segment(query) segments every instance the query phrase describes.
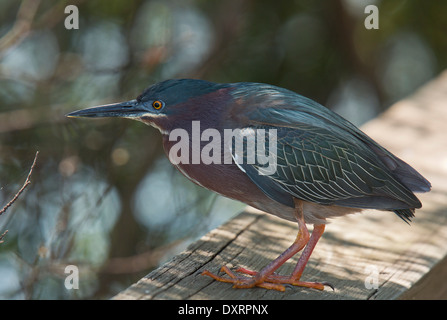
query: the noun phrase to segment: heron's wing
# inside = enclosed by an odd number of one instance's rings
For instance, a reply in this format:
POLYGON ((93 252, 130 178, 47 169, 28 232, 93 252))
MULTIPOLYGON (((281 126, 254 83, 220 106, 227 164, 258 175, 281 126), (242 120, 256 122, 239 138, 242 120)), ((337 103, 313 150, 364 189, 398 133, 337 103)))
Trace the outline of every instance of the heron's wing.
POLYGON ((269 126, 296 129, 303 129, 303 125, 313 128, 321 135, 337 137, 338 140, 352 146, 346 150, 361 152, 361 154, 372 153, 370 158, 382 164, 389 173, 407 188, 414 192, 428 192, 431 188, 431 184, 412 167, 385 149, 351 123, 342 117, 312 100, 285 89, 263 84, 246 84, 234 93, 247 105, 256 105, 257 107, 242 113, 245 119, 242 123, 257 126, 269 126), (249 94, 256 91, 256 95, 249 94))
POLYGON ((233 141, 232 150, 233 157, 240 167, 260 189, 271 198, 286 205, 293 206, 293 197, 304 200, 324 205, 336 205, 350 207, 382 209, 396 209, 420 207, 420 202, 409 189, 404 186, 391 175, 386 168, 376 157, 372 151, 355 145, 345 141, 328 130, 305 124, 293 128, 273 126, 255 126, 239 131, 247 141, 244 148, 237 148, 236 139, 233 141), (258 141, 264 134, 264 144, 250 145, 249 141, 258 141), (262 154, 268 159, 262 161, 262 154), (256 135, 256 139, 251 138, 256 135))

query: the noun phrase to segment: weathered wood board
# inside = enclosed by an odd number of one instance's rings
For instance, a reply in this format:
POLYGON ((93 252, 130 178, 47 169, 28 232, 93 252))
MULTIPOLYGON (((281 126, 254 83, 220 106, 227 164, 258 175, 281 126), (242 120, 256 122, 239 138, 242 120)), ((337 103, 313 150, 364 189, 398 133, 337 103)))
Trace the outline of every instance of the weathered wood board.
MULTIPOLYGON (((412 165, 432 182, 433 190, 429 193, 419 195, 424 207, 416 212, 416 217, 411 225, 406 224, 391 212, 368 211, 332 220, 326 227, 326 231, 316 248, 302 277, 303 281, 327 281, 336 287, 334 291, 329 288, 322 292, 315 290, 289 287, 284 293, 260 288, 248 289, 233 289, 230 284, 217 282, 208 277, 201 276, 200 272, 205 269, 217 272, 223 264, 232 267, 240 266, 257 271, 275 258, 294 241, 297 230, 296 225, 267 214, 248 210, 242 213, 192 244, 183 252, 136 283, 114 297, 114 299, 344 299, 422 299, 447 298, 447 72, 444 72, 413 95, 397 103, 379 117, 361 128, 377 141, 412 165)), ((290 261, 278 271, 283 274, 290 274, 296 260, 290 261)))

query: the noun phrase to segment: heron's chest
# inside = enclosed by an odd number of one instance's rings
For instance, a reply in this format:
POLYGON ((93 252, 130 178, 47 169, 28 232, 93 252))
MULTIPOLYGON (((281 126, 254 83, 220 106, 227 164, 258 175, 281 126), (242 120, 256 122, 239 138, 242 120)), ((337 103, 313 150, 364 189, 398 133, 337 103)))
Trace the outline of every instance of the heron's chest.
POLYGON ((224 196, 243 201, 243 192, 249 188, 256 188, 252 181, 241 171, 233 161, 230 150, 218 139, 212 136, 212 132, 207 136, 211 139, 203 139, 191 137, 186 131, 182 132, 180 130, 176 133, 171 132, 169 136, 163 136, 163 144, 165 152, 172 164, 187 178, 198 185, 218 193, 224 196))

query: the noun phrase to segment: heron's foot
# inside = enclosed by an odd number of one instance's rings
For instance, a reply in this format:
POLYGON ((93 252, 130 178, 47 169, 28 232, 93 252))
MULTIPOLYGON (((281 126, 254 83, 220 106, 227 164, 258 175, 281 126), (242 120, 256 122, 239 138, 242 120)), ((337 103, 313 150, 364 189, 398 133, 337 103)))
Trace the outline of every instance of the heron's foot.
MULTIPOLYGON (((310 282, 300 281, 300 279, 296 277, 279 275, 274 273, 266 277, 266 281, 273 283, 279 283, 287 285, 291 285, 295 286, 311 288, 319 290, 324 290, 324 286, 328 286, 333 290, 335 290, 334 286, 328 282, 310 282)), ((258 272, 240 267, 235 270, 236 272, 242 273, 250 275, 255 276, 258 272)))
POLYGON ((254 286, 281 291, 285 291, 286 284, 295 286, 311 288, 319 290, 324 290, 325 285, 329 286, 334 290, 333 286, 328 283, 320 282, 305 282, 295 278, 279 275, 275 273, 267 276, 262 276, 260 272, 253 271, 243 268, 237 268, 235 272, 246 274, 244 275, 237 275, 227 267, 223 266, 220 271, 225 273, 230 277, 219 276, 212 273, 207 270, 204 271, 200 274, 209 276, 218 281, 229 283, 232 283, 234 288, 253 288, 254 286))

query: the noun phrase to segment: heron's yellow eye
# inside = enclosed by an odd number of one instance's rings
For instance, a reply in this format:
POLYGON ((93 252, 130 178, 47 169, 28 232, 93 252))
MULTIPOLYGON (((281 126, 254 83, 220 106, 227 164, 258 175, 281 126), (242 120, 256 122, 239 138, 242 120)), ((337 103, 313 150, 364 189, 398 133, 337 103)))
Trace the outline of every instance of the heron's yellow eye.
POLYGON ((154 109, 158 110, 162 108, 163 104, 161 101, 157 100, 153 102, 152 105, 154 109))

